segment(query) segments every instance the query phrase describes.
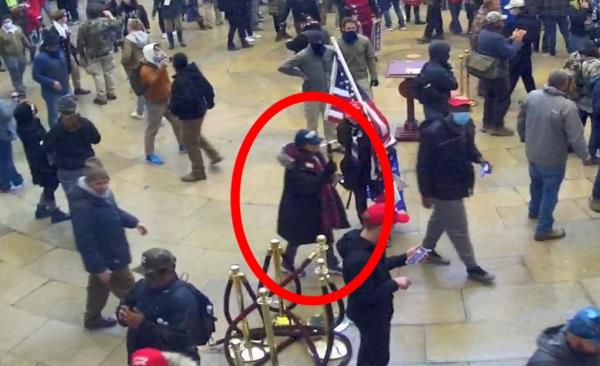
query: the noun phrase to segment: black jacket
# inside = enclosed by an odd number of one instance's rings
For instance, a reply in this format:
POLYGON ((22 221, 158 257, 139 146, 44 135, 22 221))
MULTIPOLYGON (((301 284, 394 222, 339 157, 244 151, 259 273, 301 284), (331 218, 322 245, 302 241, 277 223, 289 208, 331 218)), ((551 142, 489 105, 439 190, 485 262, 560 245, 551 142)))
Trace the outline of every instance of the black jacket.
POLYGON ((538 14, 542 16, 568 16, 570 9, 570 0, 540 0, 538 4, 538 14))
POLYGON ((99 196, 91 191, 84 182, 85 178, 81 177, 77 184, 69 194, 69 200, 72 224, 77 249, 81 254, 86 271, 93 274, 101 273, 108 269, 112 271, 119 270, 130 264, 131 260, 130 251, 124 228, 135 228, 139 222, 137 218, 118 207, 113 194, 109 190, 105 196, 99 196))
POLYGON ((127 334, 127 349, 129 356, 137 350, 149 347, 164 351, 182 353, 198 361, 198 354, 194 346, 193 336, 195 331, 201 329, 198 303, 195 296, 182 280, 177 279, 164 289, 154 290, 146 286, 146 281, 142 279, 136 283, 132 291, 121 304, 127 306, 131 309, 136 308, 144 315, 145 319, 141 326, 136 329, 129 328, 127 334))
POLYGON ((482 157, 474 142, 475 127, 471 121, 465 126, 459 126, 452 121, 452 115, 450 114, 442 119, 424 121, 420 126, 420 141, 417 160, 417 174, 419 189, 422 196, 442 200, 455 200, 467 197, 472 193, 475 178, 472 164, 480 162, 482 157))
POLYGON ((97 144, 101 141, 101 136, 92 122, 83 117, 79 116, 80 128, 75 131, 67 131, 60 119, 56 125, 52 127, 46 136, 44 142, 44 149, 46 153, 55 154, 54 159, 54 163, 59 169, 72 170, 82 169, 86 159, 96 155, 91 144, 97 144))
POLYGON ((139 4, 135 6, 122 2, 118 7, 116 11, 116 16, 121 17, 123 25, 123 36, 126 36, 128 33, 128 19, 139 19, 142 23, 146 31, 150 29, 150 25, 147 13, 143 5, 139 4))
POLYGON ((204 116, 207 109, 214 108, 214 92, 211 85, 194 63, 190 63, 183 69, 174 75, 169 108, 179 119, 184 120, 198 119, 204 116))
POLYGON ((337 126, 337 136, 340 143, 345 149, 344 157, 341 162, 340 166, 344 179, 344 185, 350 189, 354 189, 367 186, 370 182, 371 170, 371 160, 372 152, 370 140, 359 125, 354 125, 347 120, 337 126), (352 158, 352 153, 353 137, 356 137, 356 147, 358 155, 358 159, 352 158))
MULTIPOLYGON (((289 7, 291 9, 294 21, 298 22, 305 18, 302 14, 308 15, 315 20, 320 21, 320 14, 319 7, 316 0, 288 0, 286 3, 286 7, 289 7)), ((281 13, 283 14, 287 14, 287 9, 281 13)))
MULTIPOLYGON (((374 322, 383 321, 389 321, 393 313, 393 293, 399 289, 398 284, 390 277, 389 270, 405 265, 406 255, 386 257, 385 252, 374 270, 362 285, 356 291, 349 295, 347 303, 347 315, 351 320, 356 321, 368 319, 374 322)), ((346 284, 355 278, 364 267, 374 251, 375 245, 360 236, 361 229, 348 231, 336 244, 337 249, 343 259, 343 276, 346 284)))
POLYGON ((429 109, 444 113, 448 111, 448 101, 450 97, 450 91, 458 89, 458 84, 452 70, 451 66, 448 62, 450 51, 449 43, 441 42, 431 43, 429 49, 430 61, 424 65, 420 73, 420 78, 430 83, 435 90, 439 93, 441 97, 438 101, 424 104, 424 107, 429 109))
POLYGON ((535 16, 526 11, 526 12, 518 14, 516 17, 516 21, 511 28, 507 29, 507 34, 512 34, 514 29, 526 30, 527 32, 523 39, 522 46, 518 51, 516 56, 510 60, 511 69, 524 65, 528 65, 531 64, 532 47, 532 43, 536 43, 539 42, 541 29, 541 21, 535 16))
POLYGON ((152 15, 154 15, 159 11, 164 19, 173 19, 184 14, 184 10, 185 6, 182 0, 171 0, 169 5, 165 5, 165 0, 153 0, 153 6, 152 15))
POLYGON ((545 330, 539 337, 537 342, 538 348, 527 364, 527 366, 600 366, 600 356, 590 356, 577 353, 569 347, 565 336, 566 328, 563 324, 558 326, 552 327, 545 330))
POLYGON ((34 116, 31 107, 28 103, 21 103, 14 109, 14 116, 17 123, 17 134, 23 145, 24 150, 30 169, 33 183, 45 187, 57 186, 58 182, 56 172, 56 167, 51 166, 46 153, 43 148, 42 143, 46 135, 46 131, 38 118, 34 116))

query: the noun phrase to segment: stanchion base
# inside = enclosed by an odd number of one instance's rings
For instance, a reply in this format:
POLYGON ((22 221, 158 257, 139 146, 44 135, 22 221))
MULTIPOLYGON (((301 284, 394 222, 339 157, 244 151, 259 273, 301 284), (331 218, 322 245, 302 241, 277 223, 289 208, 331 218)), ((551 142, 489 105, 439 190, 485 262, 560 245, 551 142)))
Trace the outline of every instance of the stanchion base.
MULTIPOLYGON (((336 338, 334 340, 331 353, 330 360, 338 360, 343 358, 348 355, 348 350, 346 346, 343 342, 336 338)), ((314 341, 314 343, 319 359, 323 359, 325 355, 327 348, 327 340, 323 339, 314 341)), ((308 348, 309 354, 313 355, 308 348)))
MULTIPOLYGON (((245 344, 242 343, 240 350, 240 357, 243 362, 255 362, 263 359, 266 355, 266 351, 260 346, 253 345, 249 348, 246 348, 245 344)), ((230 345, 229 350, 232 359, 235 359, 235 354, 233 349, 230 345)))
POLYGON ((346 317, 344 317, 341 323, 335 328, 333 329, 337 332, 343 332, 352 324, 351 320, 346 317))
POLYGON ((418 124, 414 121, 408 121, 402 126, 397 126, 394 137, 398 141, 406 141, 417 142, 419 141, 419 137, 418 124))

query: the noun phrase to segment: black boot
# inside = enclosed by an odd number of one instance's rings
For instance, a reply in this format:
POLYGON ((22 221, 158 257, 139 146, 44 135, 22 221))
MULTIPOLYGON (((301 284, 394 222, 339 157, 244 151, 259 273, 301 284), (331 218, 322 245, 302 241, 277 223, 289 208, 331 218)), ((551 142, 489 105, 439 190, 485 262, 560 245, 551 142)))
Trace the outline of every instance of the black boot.
POLYGON ((51 222, 52 224, 70 220, 70 216, 62 211, 58 208, 54 210, 51 215, 51 222))
POLYGON ((233 43, 228 43, 227 48, 227 50, 232 51, 237 51, 240 49, 233 43))
POLYGON ((173 49, 174 47, 174 38, 172 32, 167 32, 167 37, 169 44, 169 49, 173 49))
POLYGON ((242 48, 249 48, 253 47, 253 44, 251 44, 243 38, 242 37, 241 42, 242 48))
POLYGON ((177 34, 178 41, 182 47, 186 47, 186 45, 183 40, 183 31, 178 29, 177 34))
POLYGON ((35 213, 35 218, 38 219, 42 219, 50 217, 52 215, 52 211, 51 211, 44 205, 38 204, 35 213))

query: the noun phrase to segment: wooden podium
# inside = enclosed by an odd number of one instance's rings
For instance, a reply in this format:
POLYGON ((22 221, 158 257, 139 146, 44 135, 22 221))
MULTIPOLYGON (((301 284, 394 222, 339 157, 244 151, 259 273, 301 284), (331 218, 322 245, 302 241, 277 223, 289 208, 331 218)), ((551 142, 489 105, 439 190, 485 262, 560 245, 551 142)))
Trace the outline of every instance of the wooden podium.
POLYGON ((412 141, 419 142, 418 124, 415 115, 415 96, 413 92, 413 81, 427 61, 423 60, 401 60, 397 61, 391 61, 387 68, 386 78, 397 78, 404 79, 399 85, 399 93, 406 99, 407 107, 407 117, 404 126, 397 126, 394 137, 398 141, 412 141))

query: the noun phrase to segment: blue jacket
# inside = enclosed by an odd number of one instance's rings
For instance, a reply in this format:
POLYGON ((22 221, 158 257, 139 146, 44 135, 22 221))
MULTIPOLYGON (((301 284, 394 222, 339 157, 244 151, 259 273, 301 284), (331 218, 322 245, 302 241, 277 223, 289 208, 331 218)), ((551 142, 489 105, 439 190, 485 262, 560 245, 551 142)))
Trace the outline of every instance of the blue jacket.
POLYGON ((0 141, 11 141, 16 139, 16 125, 15 121, 13 117, 13 111, 15 107, 15 103, 11 101, 0 100, 0 141))
POLYGON ((509 60, 516 56, 522 45, 522 42, 510 42, 500 33, 492 31, 484 27, 480 33, 477 42, 477 52, 481 54, 489 56, 499 60, 498 65, 499 70, 498 77, 508 77, 509 73, 509 60))
POLYGON ((63 54, 61 50, 54 52, 41 51, 36 56, 33 63, 32 74, 32 78, 41 85, 42 91, 47 93, 49 92, 58 95, 63 95, 69 93, 69 71, 63 54), (55 80, 61 83, 62 89, 61 91, 54 90, 52 86, 55 80))
POLYGON ((111 191, 107 191, 106 195, 102 196, 92 193, 85 183, 85 178, 81 176, 77 185, 70 193, 70 207, 72 224, 77 248, 81 255, 86 271, 92 274, 102 273, 106 270, 115 271, 123 268, 131 263, 131 255, 124 228, 135 228, 139 222, 137 218, 119 208, 111 191))

